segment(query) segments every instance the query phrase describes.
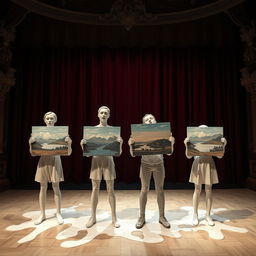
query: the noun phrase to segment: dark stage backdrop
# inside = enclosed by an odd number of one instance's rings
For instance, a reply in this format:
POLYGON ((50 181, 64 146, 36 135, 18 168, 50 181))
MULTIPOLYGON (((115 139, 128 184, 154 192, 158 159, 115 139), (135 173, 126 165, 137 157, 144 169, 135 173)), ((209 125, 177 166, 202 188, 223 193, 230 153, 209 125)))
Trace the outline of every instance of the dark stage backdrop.
POLYGON ((130 135, 130 123, 141 123, 142 116, 146 113, 152 113, 159 122, 170 122, 173 135, 176 139, 173 156, 165 156, 166 182, 181 183, 188 183, 192 160, 187 160, 184 154, 184 146, 183 141, 186 136, 186 127, 204 124, 211 126, 223 126, 225 136, 228 142, 224 158, 216 161, 220 183, 242 185, 247 174, 247 156, 246 95, 244 88, 240 86, 240 62, 237 49, 176 49, 172 48, 154 49, 69 49, 54 49, 22 49, 15 53, 17 73, 17 85, 11 90, 9 100, 10 104, 8 135, 9 154, 8 168, 9 176, 14 186, 27 186, 35 184, 34 178, 38 157, 31 157, 28 148, 28 140, 30 136, 32 125, 43 125, 43 114, 48 111, 54 111, 58 117, 57 125, 68 125, 70 136, 73 141, 72 147, 73 151, 71 157, 62 157, 65 178, 65 182, 79 184, 89 182, 90 158, 83 157, 79 144, 82 137, 82 126, 87 125, 98 125, 97 110, 101 105, 107 105, 111 110, 110 125, 121 126, 121 134, 124 141, 122 156, 115 158, 117 177, 118 182, 130 183, 139 181, 139 169, 140 157, 132 158, 129 153, 127 142, 130 135))

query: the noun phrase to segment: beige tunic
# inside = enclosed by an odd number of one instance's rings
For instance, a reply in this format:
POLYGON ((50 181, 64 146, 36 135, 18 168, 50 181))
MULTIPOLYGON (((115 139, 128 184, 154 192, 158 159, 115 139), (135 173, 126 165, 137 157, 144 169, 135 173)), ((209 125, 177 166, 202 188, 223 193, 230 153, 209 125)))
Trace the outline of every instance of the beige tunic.
POLYGON ((35 177, 35 181, 42 183, 53 182, 55 183, 56 182, 64 181, 63 171, 61 161, 60 156, 41 156, 38 163, 35 177))
POLYGON ((90 174, 90 179, 95 180, 102 180, 102 176, 104 179, 105 180, 113 180, 116 178, 115 165, 112 156, 93 156, 92 159, 90 174))
POLYGON ((192 165, 189 182, 199 185, 200 184, 212 185, 213 184, 219 183, 218 177, 214 161, 212 157, 210 156, 196 156, 192 165))

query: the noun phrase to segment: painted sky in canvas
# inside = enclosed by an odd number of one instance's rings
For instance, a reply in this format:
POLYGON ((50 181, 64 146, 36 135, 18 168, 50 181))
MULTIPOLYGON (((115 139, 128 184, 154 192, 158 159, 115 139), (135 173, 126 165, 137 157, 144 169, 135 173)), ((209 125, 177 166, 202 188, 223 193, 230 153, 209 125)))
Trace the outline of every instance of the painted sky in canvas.
POLYGON ((187 136, 190 137, 200 137, 212 136, 218 134, 223 134, 223 127, 187 127, 187 136))
POLYGON ((120 136, 120 127, 114 127, 110 126, 104 127, 86 126, 84 126, 84 137, 85 139, 89 139, 92 137, 103 137, 107 139, 107 138, 115 136, 120 136))
POLYGON ((143 142, 149 141, 153 139, 156 140, 164 138, 169 138, 170 134, 170 123, 168 122, 164 122, 166 123, 147 124, 133 124, 131 125, 132 135, 136 141, 143 142))
POLYGON ((32 136, 36 138, 41 138, 46 140, 51 139, 58 139, 64 137, 68 135, 68 126, 55 126, 51 127, 43 126, 32 126, 32 136))

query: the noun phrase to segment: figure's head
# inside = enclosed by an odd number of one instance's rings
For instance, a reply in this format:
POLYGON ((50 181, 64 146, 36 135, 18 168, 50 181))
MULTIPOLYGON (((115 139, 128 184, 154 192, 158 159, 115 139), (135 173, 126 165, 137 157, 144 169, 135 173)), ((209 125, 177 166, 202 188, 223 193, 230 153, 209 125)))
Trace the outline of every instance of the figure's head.
POLYGON ((143 118, 142 117, 142 122, 145 124, 155 124, 156 122, 156 121, 155 117, 151 114, 145 114, 143 118))
POLYGON ((98 110, 98 119, 99 117, 100 121, 107 122, 107 121, 110 116, 110 109, 106 106, 101 106, 98 110))
POLYGON ((200 125, 199 128, 205 128, 209 126, 206 125, 200 125))
POLYGON ((57 115, 53 112, 50 111, 50 112, 45 113, 44 118, 43 118, 46 125, 49 126, 54 126, 54 125, 57 121, 57 115))

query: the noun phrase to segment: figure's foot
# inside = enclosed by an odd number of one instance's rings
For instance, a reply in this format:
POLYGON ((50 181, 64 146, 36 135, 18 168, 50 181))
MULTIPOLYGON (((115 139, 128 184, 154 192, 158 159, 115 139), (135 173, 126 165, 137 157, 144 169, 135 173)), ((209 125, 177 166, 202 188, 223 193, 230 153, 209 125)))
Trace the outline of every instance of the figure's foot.
POLYGON ((166 228, 170 228, 170 224, 167 219, 163 216, 160 216, 159 221, 160 225, 161 224, 166 228))
POLYGON ((139 229, 140 229, 144 226, 145 222, 145 218, 143 217, 139 217, 139 218, 136 224, 136 228, 139 229))
POLYGON ((92 217, 91 217, 87 223, 86 226, 87 228, 91 228, 96 222, 96 218, 92 217))
POLYGON ((215 224, 213 220, 210 216, 206 216, 206 220, 209 226, 214 226, 215 224))
POLYGON ((64 221, 60 213, 56 213, 56 216, 58 224, 60 225, 64 223, 64 221))
POLYGON ((36 225, 38 225, 42 223, 46 218, 44 214, 41 214, 38 218, 34 223, 36 225))
POLYGON ((197 214, 194 214, 192 221, 192 225, 195 226, 196 226, 200 223, 199 222, 197 214))
POLYGON ((115 228, 119 228, 120 226, 120 225, 117 220, 112 220, 112 224, 115 228))

